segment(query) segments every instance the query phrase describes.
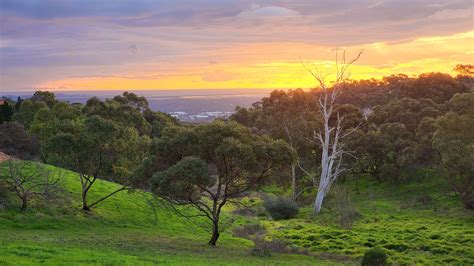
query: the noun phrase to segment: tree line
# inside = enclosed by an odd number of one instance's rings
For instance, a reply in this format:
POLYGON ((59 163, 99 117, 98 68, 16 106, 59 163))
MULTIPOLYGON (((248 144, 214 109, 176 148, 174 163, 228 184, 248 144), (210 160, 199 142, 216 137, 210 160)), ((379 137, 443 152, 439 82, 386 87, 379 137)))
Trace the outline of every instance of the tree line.
POLYGON ((473 137, 474 111, 473 77, 464 73, 455 77, 439 73, 427 73, 414 78, 403 75, 394 75, 378 80, 345 81, 343 86, 339 86, 339 92, 330 117, 324 117, 318 99, 326 96, 321 86, 309 91, 299 89, 286 91, 277 90, 248 108, 237 108, 236 112, 230 119, 251 128, 256 134, 268 135, 276 139, 283 139, 295 149, 298 158, 292 166, 291 179, 282 180, 281 184, 291 186, 295 200, 308 189, 312 189, 315 176, 323 172, 320 160, 324 145, 314 138, 327 123, 336 131, 341 126, 347 133, 339 145, 344 145, 344 171, 341 175, 341 179, 358 179, 364 176, 381 182, 390 182, 394 184, 413 181, 425 175, 442 175, 448 182, 453 191, 459 194, 466 208, 474 209, 474 141, 473 137))
MULTIPOLYGON (((58 101, 53 93, 39 90, 29 99, 5 100, 0 127, 0 151, 21 159, 36 160, 78 172, 81 195, 81 210, 90 211, 103 201, 122 191, 136 189, 151 191, 165 204, 184 215, 203 217, 209 221, 211 236, 208 244, 215 245, 219 237, 222 208, 227 204, 234 204, 238 198, 266 184, 275 184, 291 188, 293 201, 298 201, 302 195, 319 192, 314 205, 316 214, 321 210, 322 200, 333 182, 365 178, 394 183, 410 182, 427 173, 443 175, 467 208, 474 208, 474 108, 473 78, 465 74, 455 77, 438 73, 423 74, 415 78, 402 75, 393 75, 380 80, 349 81, 342 70, 341 78, 328 86, 321 80, 315 90, 305 91, 300 89, 285 91, 277 90, 248 108, 238 108, 231 118, 198 125, 182 123, 169 115, 151 110, 146 99, 129 92, 104 100, 93 97, 83 104, 58 101), (90 200, 88 196, 98 178, 121 183, 120 188, 95 200, 90 200)), ((21 198, 26 200, 35 195, 49 195, 57 183, 57 176, 40 183, 30 180, 28 171, 18 168, 1 174, 8 178, 11 190, 29 190, 21 198)), ((343 66, 353 62, 343 62, 343 66)))
MULTIPOLYGON (((77 172, 81 191, 82 210, 90 211, 103 201, 124 190, 141 189, 153 192, 177 211, 182 209, 177 205, 185 205, 196 210, 192 212, 183 210, 184 215, 201 216, 210 220, 212 236, 208 244, 215 245, 219 237, 219 227, 221 211, 224 206, 248 191, 258 188, 277 170, 284 170, 286 164, 295 158, 294 152, 286 142, 254 134, 247 128, 235 122, 217 121, 207 124, 198 125, 182 124, 168 114, 151 111, 145 98, 126 92, 111 99, 101 100, 95 97, 90 98, 85 105, 58 101, 52 92, 37 91, 30 99, 20 100, 20 104, 7 100, 13 106, 18 106, 12 113, 10 121, 4 121, 0 126, 0 150, 12 156, 23 159, 36 160, 77 172), (87 197, 98 179, 105 179, 121 184, 120 188, 92 201, 87 197)), ((28 199, 35 195, 44 195, 40 191, 45 188, 45 178, 58 180, 43 170, 34 171, 30 166, 11 161, 9 170, 2 173, 11 189, 25 191, 17 194, 24 202, 22 210, 26 209, 28 199)))

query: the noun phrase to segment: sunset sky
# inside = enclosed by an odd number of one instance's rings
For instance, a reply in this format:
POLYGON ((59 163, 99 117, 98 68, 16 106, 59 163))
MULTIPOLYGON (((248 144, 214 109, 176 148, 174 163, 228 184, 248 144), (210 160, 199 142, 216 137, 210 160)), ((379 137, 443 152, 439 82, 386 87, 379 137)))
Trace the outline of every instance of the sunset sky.
POLYGON ((300 60, 329 67, 333 64, 336 49, 346 49, 349 56, 364 48, 364 54, 350 72, 353 79, 370 78, 399 73, 411 75, 432 71, 449 73, 457 63, 474 63, 474 24, 472 0, 428 1, 406 0, 318 0, 240 1, 218 0, 128 0, 79 0, 75 1, 45 0, 0 0, 0 90, 31 90, 39 88, 54 90, 151 89, 296 88, 314 86, 314 81, 301 64, 300 60))

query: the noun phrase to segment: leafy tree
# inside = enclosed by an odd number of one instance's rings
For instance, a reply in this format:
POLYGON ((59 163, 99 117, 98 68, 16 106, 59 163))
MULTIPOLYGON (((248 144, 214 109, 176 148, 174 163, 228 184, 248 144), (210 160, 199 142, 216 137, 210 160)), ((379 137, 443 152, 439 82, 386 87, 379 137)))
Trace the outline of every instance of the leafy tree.
POLYGON ((178 120, 168 114, 161 112, 155 112, 149 109, 148 109, 143 112, 143 115, 146 120, 151 126, 151 137, 160 137, 164 129, 169 126, 175 126, 178 124, 178 120))
POLYGON ((384 154, 384 163, 381 169, 381 174, 390 180, 395 183, 399 183, 402 176, 412 165, 414 149, 415 144, 412 140, 414 135, 408 130, 404 124, 400 123, 388 123, 381 126, 381 137, 384 144, 383 150, 384 154))
POLYGON ((36 103, 42 102, 48 106, 48 108, 52 108, 58 101, 55 97, 54 93, 53 93, 46 91, 36 91, 32 97, 31 96, 31 101, 35 102, 36 103))
POLYGON ((456 93, 468 92, 468 87, 461 83, 457 82, 457 80, 447 74, 437 73, 426 73, 424 74, 420 74, 418 78, 407 84, 401 87, 401 92, 402 96, 407 97, 418 99, 423 98, 429 98, 433 100, 438 103, 446 102, 456 93))
POLYGON ((449 183, 453 191, 459 194, 466 208, 470 209, 474 209, 474 112, 459 114, 454 112, 450 112, 436 120, 438 128, 435 135, 433 142, 441 157, 441 165, 445 178, 449 183))
POLYGON ((384 163, 384 143, 379 131, 373 129, 366 131, 362 129, 358 129, 348 137, 347 142, 348 149, 352 151, 355 156, 348 159, 353 163, 352 169, 358 169, 355 173, 356 177, 360 173, 369 175, 380 182, 383 181, 381 170, 384 163))
POLYGON ((58 133, 47 140, 44 149, 44 153, 46 162, 56 165, 78 172, 81 184, 82 210, 89 210, 97 204, 118 192, 128 189, 128 181, 134 169, 142 161, 144 148, 148 139, 139 137, 136 131, 132 128, 125 128, 113 121, 104 119, 95 115, 84 119, 83 124, 78 124, 76 133, 58 133), (121 182, 124 186, 92 203, 88 201, 88 193, 97 179, 98 178, 109 178, 113 180, 121 182))
POLYGON ((29 163, 17 160, 10 159, 8 162, 8 169, 4 172, 2 171, 0 178, 6 180, 7 185, 12 189, 21 201, 21 211, 26 210, 29 202, 32 197, 39 196, 46 198, 53 196, 58 191, 60 179, 58 176, 53 176, 44 166, 29 163))
POLYGON ((21 103, 19 106, 19 110, 15 113, 13 114, 12 119, 20 123, 28 130, 34 119, 35 115, 37 111, 43 108, 48 108, 46 104, 43 101, 35 102, 31 100, 23 100, 25 101, 21 101, 21 103))
POLYGON ((145 112, 144 111, 149 109, 149 105, 148 102, 145 97, 136 95, 136 94, 128 92, 124 92, 121 96, 114 96, 113 100, 122 104, 122 105, 126 105, 131 107, 141 112, 145 112))
POLYGON ((42 143, 46 143, 48 139, 60 133, 66 133, 77 134, 80 129, 80 124, 85 118, 81 110, 82 106, 72 105, 65 102, 58 102, 52 109, 44 108, 37 111, 34 117, 34 119, 30 127, 30 132, 35 133, 42 143))
POLYGON ((209 241, 209 245, 216 245, 219 235, 219 224, 222 207, 233 199, 250 190, 258 188, 271 174, 272 170, 291 165, 295 159, 295 154, 289 145, 282 141, 274 141, 267 137, 260 137, 251 133, 249 129, 232 122, 216 121, 212 123, 199 126, 192 130, 197 138, 194 149, 189 149, 189 137, 193 135, 189 132, 167 137, 172 142, 173 146, 167 144, 167 142, 162 142, 159 151, 158 157, 167 157, 175 148, 180 151, 174 159, 179 160, 166 170, 156 173, 150 181, 153 192, 174 204, 187 205, 194 207, 203 216, 209 219, 212 224, 212 236, 209 241))
POLYGON ((4 99, 3 98, 4 102, 1 106, 0 104, 0 124, 11 121, 14 110, 14 108, 8 99, 4 99))
MULTIPOLYGON (((252 128, 254 132, 261 135, 266 133, 275 139, 283 139, 296 151, 299 158, 291 167, 291 178, 292 198, 295 200, 304 190, 301 183, 301 177, 306 174, 304 169, 313 163, 309 160, 304 160, 318 148, 314 145, 308 145, 307 140, 313 133, 312 128, 320 121, 315 121, 316 116, 313 111, 314 99, 311 97, 307 97, 307 93, 300 89, 286 91, 276 90, 271 93, 269 97, 265 97, 259 102, 254 104, 252 108, 248 109, 244 108, 238 108, 231 119, 252 128)), ((287 181, 284 178, 283 182, 287 181)))
POLYGON ((151 132, 151 125, 146 120, 142 114, 141 110, 149 105, 141 99, 143 97, 138 97, 133 94, 124 93, 124 97, 120 96, 117 96, 112 99, 107 99, 102 101, 96 97, 93 97, 89 99, 83 109, 83 113, 87 116, 91 116, 96 115, 108 120, 112 120, 124 127, 133 127, 138 131, 140 135, 149 135, 151 132))
POLYGON ((0 124, 0 151, 1 151, 12 156, 24 159, 32 159, 38 155, 40 148, 39 143, 35 136, 33 136, 27 132, 21 124, 17 122, 9 122, 7 123, 0 124))
POLYGON ((453 70, 461 75, 469 76, 473 76, 474 74, 474 65, 470 64, 457 64, 453 70))

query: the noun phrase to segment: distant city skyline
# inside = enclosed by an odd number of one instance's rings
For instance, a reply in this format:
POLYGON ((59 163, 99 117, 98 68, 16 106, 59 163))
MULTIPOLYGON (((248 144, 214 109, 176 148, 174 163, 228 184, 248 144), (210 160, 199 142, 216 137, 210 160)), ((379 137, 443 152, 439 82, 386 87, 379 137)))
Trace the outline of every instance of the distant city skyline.
POLYGON ((47 0, 0 0, 0 90, 5 91, 44 89, 53 90, 138 90, 185 89, 306 88, 313 87, 315 82, 300 63, 323 65, 330 73, 336 51, 346 49, 349 57, 364 48, 364 55, 351 70, 352 79, 380 78, 392 74, 402 73, 412 75, 429 72, 451 73, 455 65, 474 62, 473 3, 469 0, 437 1, 379 0, 295 1, 277 0, 255 1, 208 0, 158 1, 138 0, 59 1, 47 0))

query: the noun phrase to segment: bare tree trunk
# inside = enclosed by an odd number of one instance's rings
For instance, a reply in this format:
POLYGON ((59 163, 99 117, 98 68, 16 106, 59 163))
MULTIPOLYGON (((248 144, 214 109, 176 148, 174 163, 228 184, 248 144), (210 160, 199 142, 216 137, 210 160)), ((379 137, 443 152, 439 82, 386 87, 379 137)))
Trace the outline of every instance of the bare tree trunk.
POLYGON ((319 188, 318 191, 314 204, 313 214, 319 214, 321 210, 322 205, 324 198, 325 195, 324 194, 319 188))
POLYGON ((212 246, 216 246, 216 244, 220 234, 219 235, 218 221, 217 219, 217 221, 213 221, 213 231, 212 236, 208 243, 208 244, 212 246))
POLYGON ((22 200, 22 204, 20 209, 21 211, 25 211, 27 207, 28 200, 26 196, 21 198, 22 200))
MULTIPOLYGON (((296 168, 297 164, 295 161, 291 166, 291 170, 292 190, 292 199, 296 201, 296 200, 298 196, 297 186, 296 173, 296 168)), ((287 141, 294 150, 296 151, 296 149, 290 129, 287 122, 284 122, 283 124, 283 128, 285 133, 288 140, 287 141)))
POLYGON ((337 116, 336 125, 330 125, 330 120, 334 112, 335 104, 338 97, 347 78, 345 73, 348 67, 360 57, 362 51, 352 60, 346 63, 345 56, 345 50, 340 63, 336 52, 336 81, 330 89, 326 84, 320 70, 316 68, 315 72, 307 68, 319 84, 321 91, 318 101, 323 122, 323 127, 318 133, 314 132, 314 137, 318 140, 321 145, 322 150, 321 159, 321 173, 318 186, 318 191, 314 205, 314 213, 319 215, 324 198, 329 191, 332 184, 345 169, 341 168, 342 160, 342 156, 345 152, 343 148, 342 138, 348 134, 343 132, 342 124, 343 118, 336 112, 337 116))
POLYGON ((90 208, 87 203, 86 194, 83 194, 82 203, 82 210, 86 211, 90 211, 90 208))
POLYGON ((298 195, 297 191, 296 176, 296 165, 294 162, 291 166, 292 184, 292 199, 296 201, 298 195))

